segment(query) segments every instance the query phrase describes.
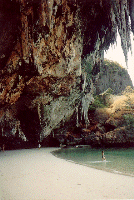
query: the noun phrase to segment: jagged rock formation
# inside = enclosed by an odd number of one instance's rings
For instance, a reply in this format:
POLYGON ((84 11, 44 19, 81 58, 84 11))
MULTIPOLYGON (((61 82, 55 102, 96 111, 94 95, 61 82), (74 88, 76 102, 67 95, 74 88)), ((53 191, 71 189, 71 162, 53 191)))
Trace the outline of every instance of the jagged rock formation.
POLYGON ((88 140, 93 141, 91 142, 95 145, 106 146, 106 147, 111 146, 127 147, 132 146, 134 145, 134 133, 133 135, 134 129, 134 120, 133 116, 134 110, 134 90, 129 86, 119 95, 113 95, 112 102, 112 104, 110 100, 109 102, 110 104, 108 108, 107 107, 103 109, 97 109, 94 114, 94 118, 96 119, 96 123, 94 127, 90 133, 88 137, 88 140))
MULTIPOLYGON (((119 95, 110 95, 109 102, 109 107, 105 106, 104 108, 97 108, 96 110, 92 111, 90 109, 89 116, 90 123, 87 128, 84 123, 83 124, 81 119, 81 123, 78 128, 75 125, 75 120, 73 117, 70 121, 70 123, 65 123, 59 130, 55 130, 55 138, 57 138, 61 144, 62 142, 64 146, 65 145, 70 145, 74 146, 79 145, 77 146, 86 145, 90 145, 94 147, 133 147, 134 143, 134 90, 129 86, 119 95)), ((56 140, 55 143, 57 143, 58 144, 56 140)))
POLYGON ((59 126, 61 122, 68 120, 76 110, 81 111, 85 117, 86 123, 88 123, 87 111, 87 107, 92 100, 92 92, 94 79, 99 70, 98 66, 102 63, 103 55, 103 50, 109 47, 110 43, 113 43, 116 39, 117 27, 121 38, 123 51, 127 62, 127 52, 130 46, 130 32, 129 15, 134 21, 133 10, 133 1, 127 0, 122 1, 118 0, 115 1, 99 0, 94 1, 90 0, 30 0, 1 0, 0 11, 0 26, 1 30, 0 35, 0 107, 0 132, 1 138, 7 135, 13 136, 17 135, 22 138, 27 140, 33 144, 37 145, 38 141, 43 139, 47 135, 51 133, 53 129, 59 126), (87 87, 86 80, 86 71, 81 66, 82 60, 88 53, 93 59, 93 63, 90 83, 87 87))
POLYGON ((117 63, 112 61, 107 60, 106 59, 101 67, 100 66, 100 71, 98 79, 96 83, 96 94, 100 94, 107 90, 109 88, 111 88, 113 90, 113 94, 118 94, 125 90, 126 87, 129 86, 133 87, 132 81, 126 69, 122 67, 117 63))

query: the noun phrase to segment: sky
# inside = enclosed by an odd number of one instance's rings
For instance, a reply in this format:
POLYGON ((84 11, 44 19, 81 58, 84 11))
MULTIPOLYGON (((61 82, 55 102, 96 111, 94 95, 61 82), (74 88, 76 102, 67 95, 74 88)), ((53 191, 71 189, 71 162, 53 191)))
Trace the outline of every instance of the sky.
POLYGON ((131 50, 128 54, 128 69, 126 65, 125 59, 122 48, 121 47, 121 40, 119 34, 117 36, 117 45, 115 42, 115 44, 110 46, 109 50, 104 53, 104 58, 106 58, 110 60, 116 61, 125 68, 127 69, 133 83, 134 86, 134 46, 133 42, 134 44, 133 37, 134 37, 132 33, 131 36, 131 40, 133 45, 132 46, 132 53, 131 50))

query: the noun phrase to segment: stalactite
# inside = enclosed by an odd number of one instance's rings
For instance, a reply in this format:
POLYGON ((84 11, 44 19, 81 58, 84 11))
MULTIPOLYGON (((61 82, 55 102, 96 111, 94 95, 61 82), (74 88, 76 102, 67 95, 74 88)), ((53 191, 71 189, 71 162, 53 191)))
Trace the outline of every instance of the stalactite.
MULTIPOLYGON (((45 0, 1 0, 0 9, 0 22, 3 22, 1 26, 0 42, 0 65, 5 70, 1 72, 1 106, 5 108, 14 106, 16 118, 20 119, 22 129, 29 138, 31 137, 29 133, 35 135, 35 139, 38 139, 38 133, 42 127, 41 135, 41 140, 44 135, 50 134, 53 129, 62 122, 68 120, 76 111, 76 126, 79 126, 80 119, 78 113, 80 109, 78 106, 81 105, 82 115, 81 119, 84 117, 87 126, 89 122, 88 115, 88 110, 89 106, 93 100, 93 89, 98 72, 103 59, 103 51, 116 41, 117 28, 121 37, 121 43, 127 63, 127 53, 130 46, 130 31, 129 14, 134 22, 133 7, 133 0, 45 0), (88 54, 92 62, 88 71, 81 70, 81 60, 87 56, 88 54), (30 130, 29 125, 23 117, 24 113, 31 118, 30 122, 33 126, 30 130), (131 15, 129 12, 129 2, 131 5, 131 15), (9 80, 13 76, 13 86, 9 80), (80 74, 83 79, 80 84, 80 74), (24 105, 24 112, 20 106, 24 105), (2 12, 4 4, 5 13, 2 12), (11 100, 12 98, 16 93, 16 97, 11 100), (27 102, 23 101, 26 96, 27 102), (40 96, 44 96, 41 101, 40 96), (59 98, 65 96, 65 99, 59 98), (42 100, 43 105, 40 104, 42 100), (14 37, 14 32, 16 36, 14 37)), ((14 117, 11 117, 13 126, 14 126, 14 117)), ((4 120, 4 124, 8 121, 8 117, 4 120)), ((11 131, 10 123, 9 128, 11 131)))
POLYGON ((127 65, 128 59, 128 58, 127 54, 129 49, 131 49, 131 45, 130 32, 131 30, 129 18, 129 14, 128 1, 126 0, 123 1, 121 0, 117 3, 115 0, 111 0, 112 5, 111 10, 111 19, 114 25, 115 23, 118 28, 118 31, 120 35, 121 39, 121 44, 125 58, 126 63, 127 65))
POLYGON ((88 126, 90 122, 88 116, 89 105, 93 102, 94 99, 93 98, 91 94, 89 93, 87 93, 87 94, 83 96, 82 101, 82 114, 84 117, 85 122, 86 126, 88 126))
POLYGON ((79 110, 77 106, 76 109, 76 127, 79 127, 79 118, 78 114, 80 114, 78 112, 79 110))
POLYGON ((86 73, 83 73, 83 78, 82 91, 84 92, 86 85, 86 73))
MULTIPOLYGON (((42 118, 41 113, 41 105, 39 101, 38 103, 38 108, 37 106, 38 111, 38 115, 39 119, 40 127, 42 127, 42 120, 41 116, 42 118)), ((37 142, 40 142, 42 138, 42 131, 39 136, 39 141, 37 142)))

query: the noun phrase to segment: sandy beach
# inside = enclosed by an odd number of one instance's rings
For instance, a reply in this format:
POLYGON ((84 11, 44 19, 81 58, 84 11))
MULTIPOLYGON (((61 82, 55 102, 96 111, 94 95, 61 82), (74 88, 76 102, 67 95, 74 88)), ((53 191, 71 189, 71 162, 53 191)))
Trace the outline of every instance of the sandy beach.
POLYGON ((57 148, 42 148, 40 149, 34 149, 20 150, 0 152, 0 194, 1 200, 73 200, 108 199, 134 199, 134 177, 125 176, 102 171, 94 169, 84 166, 73 163, 56 157, 50 153, 57 148))

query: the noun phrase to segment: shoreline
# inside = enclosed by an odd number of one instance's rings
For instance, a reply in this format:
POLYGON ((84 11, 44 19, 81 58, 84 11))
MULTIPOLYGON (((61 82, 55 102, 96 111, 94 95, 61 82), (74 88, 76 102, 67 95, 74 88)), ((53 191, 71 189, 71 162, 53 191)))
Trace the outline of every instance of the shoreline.
MULTIPOLYGON (((113 170, 109 168, 100 168, 93 165, 91 165, 84 163, 86 164, 82 163, 72 160, 68 160, 68 159, 61 156, 62 157, 58 156, 59 155, 55 152, 62 149, 60 148, 56 150, 51 152, 52 154, 53 155, 58 158, 63 159, 69 162, 80 165, 88 167, 92 169, 100 170, 106 172, 112 173, 125 176, 134 177, 134 174, 125 172, 119 171, 113 169, 113 170)), ((105 160, 107 161, 105 162, 111 162, 109 161, 105 160)), ((100 162, 102 161, 97 161, 100 162)), ((72 149, 74 149, 73 147, 72 149)))
POLYGON ((0 175, 1 189, 0 193, 1 200, 54 200, 74 200, 103 199, 134 199, 134 189, 133 185, 134 181, 134 177, 117 174, 100 170, 82 165, 72 162, 66 160, 53 155, 53 151, 54 151, 60 148, 42 148, 40 149, 31 149, 11 151, 0 152, 0 175))

